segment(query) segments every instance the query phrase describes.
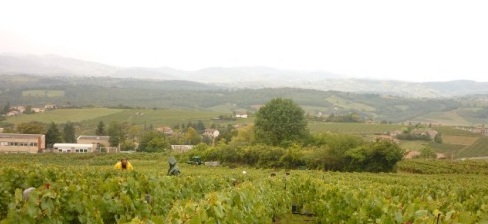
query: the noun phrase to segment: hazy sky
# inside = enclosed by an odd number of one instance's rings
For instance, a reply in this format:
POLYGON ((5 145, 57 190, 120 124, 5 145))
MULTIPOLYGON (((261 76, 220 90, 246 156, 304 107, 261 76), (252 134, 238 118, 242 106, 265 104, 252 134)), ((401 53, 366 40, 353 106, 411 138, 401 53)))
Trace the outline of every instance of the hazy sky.
POLYGON ((396 1, 392 0, 380 1, 305 1, 270 1, 264 0, 224 1, 200 0, 193 1, 175 0, 171 1, 71 0, 0 0, 0 53, 43 54, 53 54, 121 66, 166 66, 188 70, 219 66, 223 67, 240 66, 266 66, 285 69, 318 70, 358 77, 382 78, 421 81, 465 79, 488 81, 488 1, 438 1, 420 0, 396 1))

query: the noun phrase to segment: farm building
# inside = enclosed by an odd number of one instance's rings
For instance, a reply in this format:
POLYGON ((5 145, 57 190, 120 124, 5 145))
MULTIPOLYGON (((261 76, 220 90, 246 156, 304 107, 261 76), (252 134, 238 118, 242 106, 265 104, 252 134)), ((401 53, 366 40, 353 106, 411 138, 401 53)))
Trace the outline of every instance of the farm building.
POLYGON ((67 153, 89 153, 94 152, 93 144, 87 144, 67 143, 55 143, 53 146, 53 150, 54 152, 67 153))
POLYGON ((107 147, 110 145, 109 141, 110 137, 108 136, 96 136, 80 135, 77 139, 77 143, 80 144, 92 144, 94 149, 98 149, 101 147, 107 147))
POLYGON ((190 151, 194 146, 195 145, 171 145, 171 149, 175 152, 182 153, 190 151))
POLYGON ((20 134, 4 133, 0 133, 0 152, 5 152, 28 153, 37 153, 45 148, 45 135, 37 134, 20 134))

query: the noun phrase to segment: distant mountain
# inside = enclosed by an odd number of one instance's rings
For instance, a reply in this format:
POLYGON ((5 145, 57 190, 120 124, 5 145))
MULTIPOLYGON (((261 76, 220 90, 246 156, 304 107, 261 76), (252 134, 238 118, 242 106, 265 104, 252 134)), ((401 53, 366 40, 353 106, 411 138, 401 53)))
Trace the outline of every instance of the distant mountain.
POLYGON ((51 55, 44 56, 24 55, 0 55, 0 74, 6 74, 15 75, 22 74, 48 76, 112 77, 117 78, 147 79, 156 80, 179 80, 196 82, 220 86, 230 89, 250 88, 254 89, 265 88, 277 88, 288 87, 321 90, 333 90, 346 92, 375 93, 412 97, 446 97, 488 93, 488 83, 464 80, 445 82, 410 82, 387 80, 356 79, 341 75, 321 71, 314 72, 277 69, 266 67, 236 67, 230 68, 216 67, 203 69, 195 71, 186 71, 165 67, 152 68, 134 67, 126 68, 106 65, 98 63, 51 55))

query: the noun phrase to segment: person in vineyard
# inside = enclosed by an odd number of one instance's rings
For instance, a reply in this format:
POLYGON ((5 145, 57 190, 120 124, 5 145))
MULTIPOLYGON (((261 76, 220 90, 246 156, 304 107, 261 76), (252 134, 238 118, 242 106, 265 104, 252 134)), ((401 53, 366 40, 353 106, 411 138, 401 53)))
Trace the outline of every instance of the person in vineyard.
POLYGON ((126 158, 122 159, 120 160, 122 161, 117 162, 114 167, 115 169, 122 170, 133 170, 133 167, 130 162, 128 162, 126 158))

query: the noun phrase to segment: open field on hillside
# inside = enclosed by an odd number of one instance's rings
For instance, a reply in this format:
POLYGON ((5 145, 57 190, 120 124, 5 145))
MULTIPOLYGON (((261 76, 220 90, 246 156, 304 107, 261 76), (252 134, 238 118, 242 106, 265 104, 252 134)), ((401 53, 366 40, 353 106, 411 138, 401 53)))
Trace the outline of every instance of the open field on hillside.
POLYGON ((430 174, 390 173, 346 173, 309 170, 273 170, 238 167, 234 168, 195 166, 180 163, 181 176, 166 176, 168 154, 145 154, 135 153, 126 155, 135 167, 134 171, 123 171, 113 170, 113 165, 121 155, 70 154, 8 155, 0 154, 0 163, 8 165, 0 167, 0 221, 8 223, 203 223, 368 223, 373 219, 378 223, 483 223, 488 221, 488 183, 485 177, 488 163, 476 162, 438 163, 434 161, 421 161, 419 166, 414 163, 405 163, 402 167, 413 172, 425 172, 430 174), (27 198, 23 198, 22 191, 30 186, 35 188, 27 198))
POLYGON ((45 97, 49 98, 54 97, 64 97, 65 93, 65 91, 61 90, 24 90, 26 91, 22 91, 22 96, 25 97, 45 97))
POLYGON ((415 122, 426 123, 441 124, 445 126, 455 126, 459 125, 464 126, 469 126, 474 124, 461 116, 457 113, 457 109, 452 111, 442 112, 434 112, 424 115, 410 119, 411 121, 415 122))
POLYGON ((405 126, 394 124, 377 124, 355 123, 341 123, 319 122, 309 122, 308 126, 311 131, 315 133, 322 132, 342 133, 357 134, 383 134, 397 130, 402 130, 405 126))
POLYGON ((423 141, 400 141, 399 146, 408 151, 413 150, 419 150, 424 147, 429 146, 429 142, 423 141))
POLYGON ((463 149, 463 150, 459 152, 458 156, 461 157, 473 157, 488 156, 488 137, 480 137, 477 141, 463 149))
POLYGON ((377 109, 373 107, 366 104, 364 104, 356 102, 346 99, 336 96, 331 96, 326 98, 327 101, 337 107, 344 109, 352 109, 360 111, 374 111, 377 109))
POLYGON ((38 113, 12 117, 8 117, 6 121, 7 122, 15 124, 24 123, 34 121, 38 121, 46 123, 54 122, 58 124, 61 123, 65 123, 69 121, 74 122, 81 122, 105 116, 119 113, 124 110, 119 109, 97 108, 84 108, 80 109, 59 109, 38 113))
POLYGON ((444 145, 445 144, 449 144, 466 145, 464 146, 470 145, 477 141, 479 138, 479 136, 467 136, 449 135, 443 135, 442 137, 444 145))

